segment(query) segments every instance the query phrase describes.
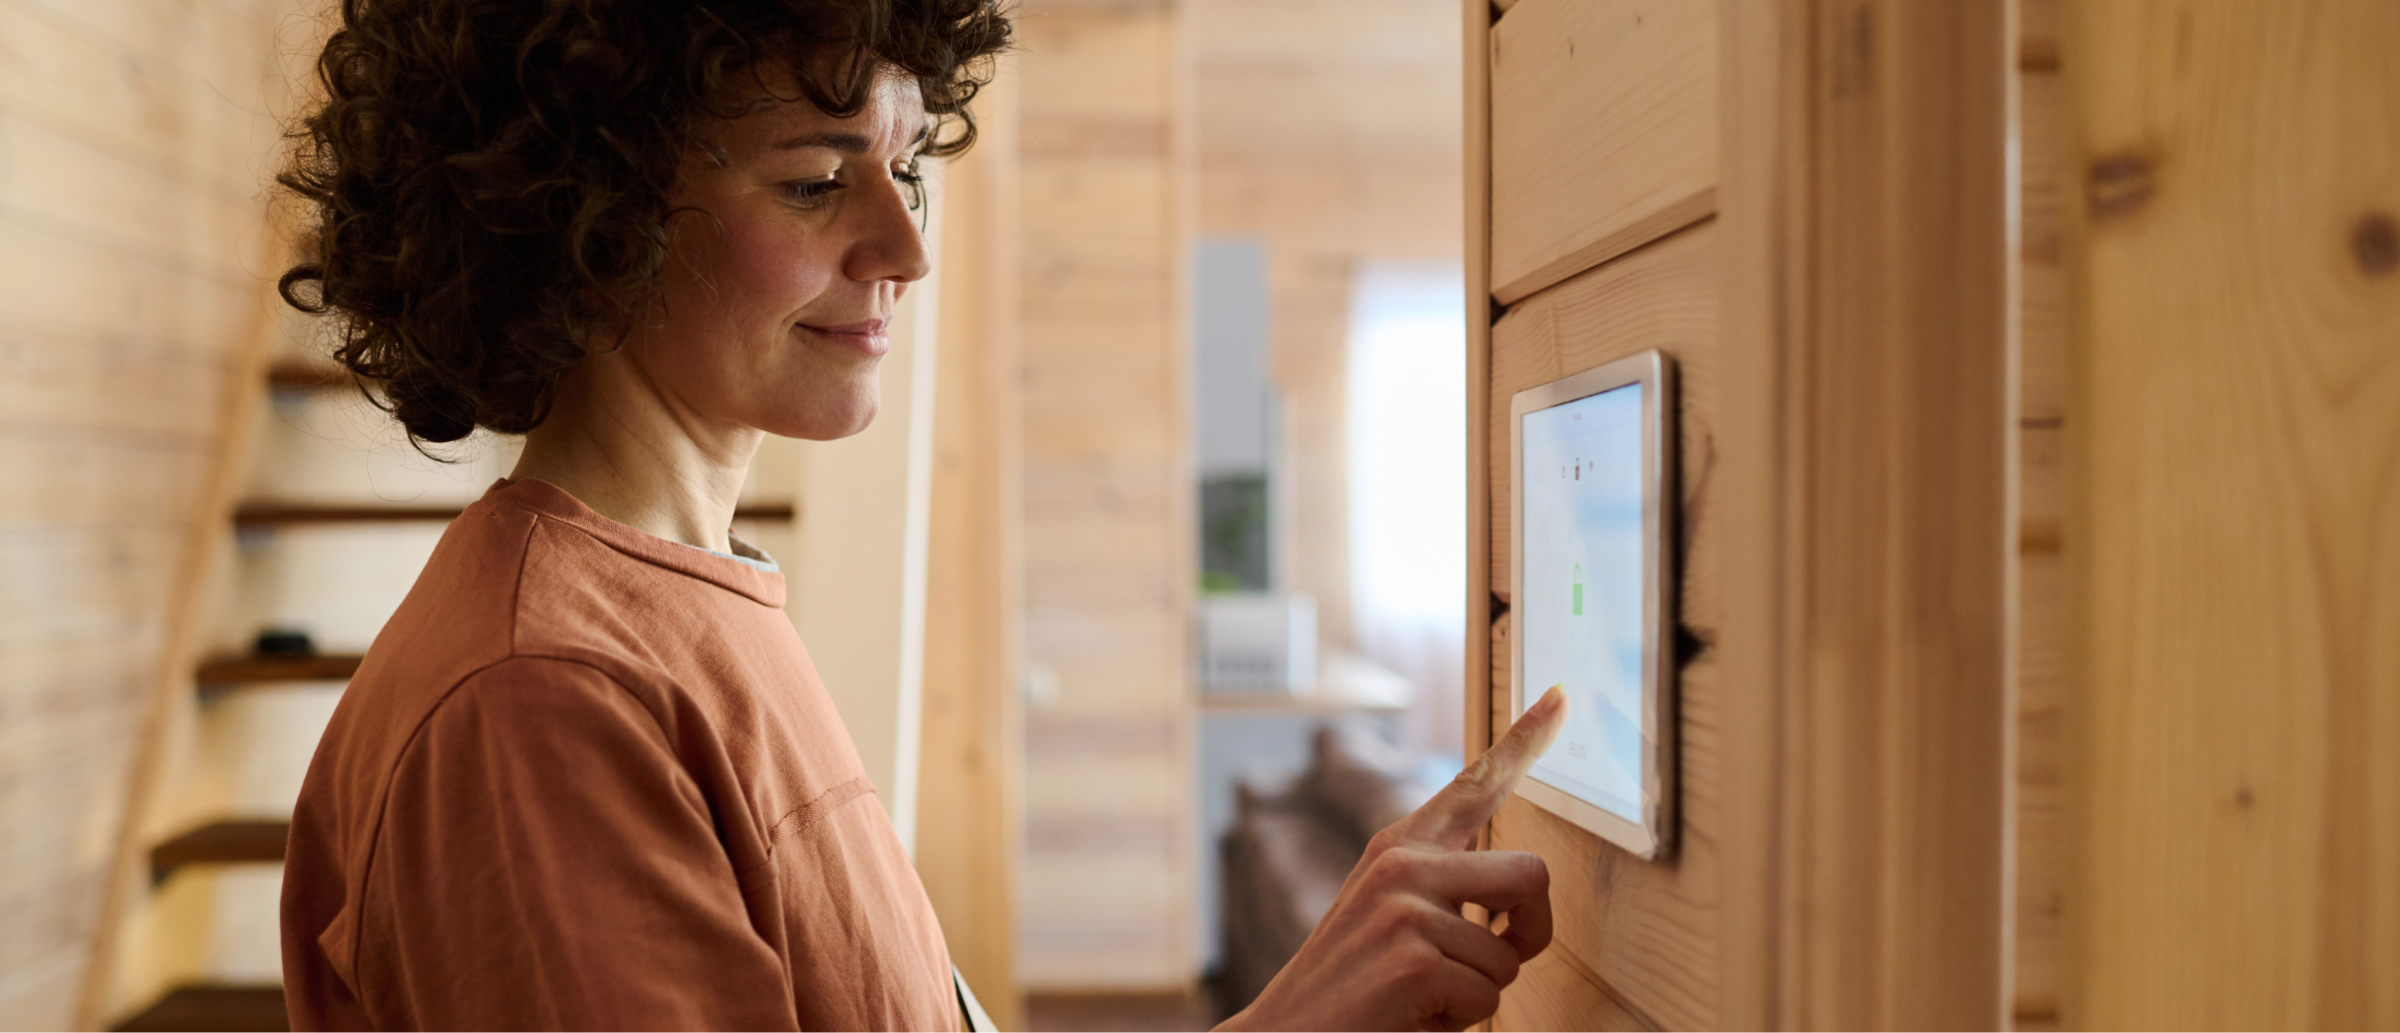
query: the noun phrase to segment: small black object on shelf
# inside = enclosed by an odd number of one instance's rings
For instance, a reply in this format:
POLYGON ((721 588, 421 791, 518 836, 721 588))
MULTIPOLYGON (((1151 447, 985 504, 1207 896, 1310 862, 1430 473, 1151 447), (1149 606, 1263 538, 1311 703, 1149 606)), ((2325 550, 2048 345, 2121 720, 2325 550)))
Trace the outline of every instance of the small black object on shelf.
POLYGON ((307 657, 318 655, 312 638, 307 631, 282 628, 269 628, 258 632, 253 647, 254 654, 262 656, 307 657))

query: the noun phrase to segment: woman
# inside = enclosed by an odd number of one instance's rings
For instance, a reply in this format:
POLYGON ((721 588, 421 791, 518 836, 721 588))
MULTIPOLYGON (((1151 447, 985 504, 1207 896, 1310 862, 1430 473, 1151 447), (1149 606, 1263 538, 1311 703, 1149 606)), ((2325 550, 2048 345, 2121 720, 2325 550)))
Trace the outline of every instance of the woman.
MULTIPOLYGON (((877 367, 896 300, 926 272, 916 161, 963 151, 973 139, 968 105, 1010 28, 988 0, 347 0, 318 65, 326 98, 305 120, 285 183, 314 207, 314 257, 283 277, 288 301, 336 317, 339 361, 371 383, 416 441, 454 442, 479 427, 526 436, 518 467, 452 524, 409 597, 373 645, 320 745, 294 816, 282 909, 287 996, 295 1028, 958 1028, 973 1009, 955 980, 931 909, 789 621, 774 563, 726 531, 751 457, 766 434, 829 440, 860 431, 876 414, 877 367)), ((1488 1016, 1520 963, 1548 943, 1547 877, 1537 858, 1462 851, 1556 724, 1552 700, 1438 799, 1380 837, 1302 953, 1234 1027, 1459 1027, 1488 1016), (1460 917, 1466 901, 1511 913, 1503 935, 1460 917)))

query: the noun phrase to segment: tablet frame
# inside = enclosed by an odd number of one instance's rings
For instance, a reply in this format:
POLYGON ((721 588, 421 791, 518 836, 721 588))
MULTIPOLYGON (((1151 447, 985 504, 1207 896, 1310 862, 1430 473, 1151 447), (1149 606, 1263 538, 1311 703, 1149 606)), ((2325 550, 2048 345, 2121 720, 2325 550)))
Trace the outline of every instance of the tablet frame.
MULTIPOLYGON (((1642 820, 1637 824, 1542 780, 1530 771, 1516 789, 1519 796, 1649 861, 1671 852, 1676 824, 1675 660, 1673 646, 1675 590, 1672 535, 1679 483, 1675 470, 1677 419, 1675 368, 1671 358, 1655 348, 1514 394, 1510 410, 1511 535, 1511 607, 1524 598, 1524 489, 1523 420, 1528 414, 1634 384, 1642 384, 1643 643, 1642 688, 1642 820)), ((1527 704, 1523 657, 1525 637, 1512 619, 1510 642, 1511 720, 1521 717, 1527 704)))

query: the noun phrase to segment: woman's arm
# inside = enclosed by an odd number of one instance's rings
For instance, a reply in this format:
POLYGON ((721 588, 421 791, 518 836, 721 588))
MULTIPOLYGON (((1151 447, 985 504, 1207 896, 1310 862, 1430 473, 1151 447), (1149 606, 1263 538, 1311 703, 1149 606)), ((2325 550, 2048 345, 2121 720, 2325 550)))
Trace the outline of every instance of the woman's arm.
POLYGON ((1418 811, 1376 835, 1325 917, 1299 951, 1250 1007, 1228 1020, 1220 1029, 1401 1030, 1462 1029, 1494 1014, 1501 989, 1514 981, 1520 965, 1548 947, 1551 931, 1547 868, 1538 856, 1522 852, 1470 850, 1473 839, 1555 737, 1566 706, 1563 694, 1555 687, 1525 713, 1500 741, 1418 811), (1461 907, 1469 902, 1508 916, 1506 930, 1497 934, 1463 917, 1461 907))

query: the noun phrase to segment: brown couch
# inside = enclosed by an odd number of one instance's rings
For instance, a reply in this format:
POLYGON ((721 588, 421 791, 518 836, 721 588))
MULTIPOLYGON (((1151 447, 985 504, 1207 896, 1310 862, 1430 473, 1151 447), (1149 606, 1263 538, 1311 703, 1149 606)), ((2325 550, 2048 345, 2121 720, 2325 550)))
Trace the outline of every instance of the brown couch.
POLYGON ((1369 728, 1338 724, 1319 727, 1314 735, 1311 766, 1287 785, 1263 788, 1245 780, 1236 785, 1238 815, 1221 842, 1223 942, 1219 987, 1228 1011, 1247 1006, 1298 949, 1329 908, 1372 834, 1408 814, 1436 789, 1412 776, 1413 760, 1369 728))

